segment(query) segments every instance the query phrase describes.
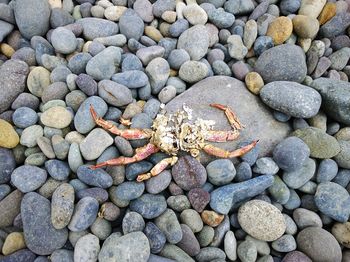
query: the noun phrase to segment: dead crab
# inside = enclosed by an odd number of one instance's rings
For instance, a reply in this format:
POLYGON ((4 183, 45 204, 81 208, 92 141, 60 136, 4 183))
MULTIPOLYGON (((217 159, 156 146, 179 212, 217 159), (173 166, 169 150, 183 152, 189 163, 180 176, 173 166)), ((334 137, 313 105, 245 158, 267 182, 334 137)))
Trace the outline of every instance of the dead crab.
POLYGON ((143 147, 136 149, 136 154, 131 157, 125 157, 123 156, 103 162, 91 167, 93 169, 111 165, 124 165, 140 161, 159 151, 165 152, 173 157, 163 159, 152 168, 149 173, 138 175, 137 181, 143 181, 157 175, 170 165, 174 165, 178 159, 176 156, 180 150, 188 152, 195 158, 199 155, 200 150, 204 150, 207 153, 222 158, 231 158, 240 156, 248 152, 255 146, 258 141, 255 141, 250 144, 231 152, 214 146, 206 142, 223 142, 235 140, 239 135, 239 130, 244 128, 237 117, 229 107, 219 104, 210 104, 210 106, 223 110, 233 130, 226 131, 212 130, 215 122, 210 120, 197 119, 192 121, 191 109, 186 106, 184 106, 182 111, 178 111, 174 114, 165 114, 165 112, 158 114, 154 121, 151 129, 139 129, 133 128, 123 130, 98 116, 93 107, 90 104, 90 111, 93 118, 97 125, 117 135, 129 140, 142 139, 146 138, 150 139, 149 143, 143 147))

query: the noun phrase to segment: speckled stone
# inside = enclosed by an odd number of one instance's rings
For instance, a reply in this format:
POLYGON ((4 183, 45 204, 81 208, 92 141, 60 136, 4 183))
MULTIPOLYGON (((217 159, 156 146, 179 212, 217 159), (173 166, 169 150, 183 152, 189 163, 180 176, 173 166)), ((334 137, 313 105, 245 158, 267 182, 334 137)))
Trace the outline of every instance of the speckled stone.
POLYGON ((282 236, 285 231, 286 227, 284 218, 281 212, 277 208, 270 204, 264 201, 258 200, 251 200, 246 203, 240 207, 238 214, 238 220, 243 229, 249 234, 254 237, 261 240, 268 241, 273 241, 277 239, 282 236))

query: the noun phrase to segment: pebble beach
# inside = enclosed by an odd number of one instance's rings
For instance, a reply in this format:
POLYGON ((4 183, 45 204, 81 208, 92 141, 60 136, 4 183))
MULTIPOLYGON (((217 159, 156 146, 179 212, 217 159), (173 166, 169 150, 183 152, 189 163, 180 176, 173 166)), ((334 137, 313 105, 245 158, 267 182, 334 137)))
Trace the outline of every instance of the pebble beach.
POLYGON ((0 0, 0 262, 222 262, 226 261, 259 262, 350 262, 350 0, 0 0), (191 109, 193 119, 214 120, 216 130, 231 130, 223 111, 210 107, 212 103, 226 105, 234 111, 244 126, 237 140, 213 145, 232 152, 259 139, 254 149, 238 158, 218 158, 201 152, 197 159, 184 151, 178 154, 178 161, 147 181, 136 182, 138 176, 149 172, 158 163, 170 155, 158 152, 141 161, 130 164, 91 169, 92 166, 117 157, 133 157, 137 149, 149 143, 148 139, 128 140, 96 125, 90 111, 92 105, 97 114, 122 130, 127 128, 150 129, 158 114, 165 111, 169 114, 187 107, 191 109))

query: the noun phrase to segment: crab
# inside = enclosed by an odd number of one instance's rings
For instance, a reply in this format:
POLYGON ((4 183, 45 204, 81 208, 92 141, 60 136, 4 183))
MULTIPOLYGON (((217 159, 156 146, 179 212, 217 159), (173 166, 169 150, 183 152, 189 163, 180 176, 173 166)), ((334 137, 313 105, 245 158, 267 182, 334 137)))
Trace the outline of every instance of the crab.
POLYGON ((141 182, 159 174, 168 167, 174 165, 178 159, 177 154, 181 151, 188 152, 191 156, 197 158, 201 150, 209 154, 221 158, 232 158, 241 156, 253 149, 259 140, 256 140, 241 148, 231 151, 226 151, 207 142, 225 142, 237 139, 239 135, 239 130, 245 127, 240 122, 235 113, 227 106, 219 104, 210 104, 210 106, 224 111, 232 130, 224 131, 213 129, 215 122, 211 120, 205 120, 198 118, 194 121, 192 119, 192 110, 184 104, 183 110, 179 110, 173 114, 167 114, 164 110, 157 115, 150 129, 140 129, 134 128, 126 129, 122 129, 98 116, 92 105, 90 105, 90 112, 95 123, 99 126, 118 136, 120 136, 128 140, 145 139, 149 139, 149 143, 143 147, 137 148, 134 156, 130 157, 121 156, 117 158, 106 161, 90 167, 92 169, 108 166, 121 165, 125 165, 140 161, 145 159, 151 155, 160 151, 171 156, 162 160, 158 163, 147 173, 138 175, 137 181, 141 182))

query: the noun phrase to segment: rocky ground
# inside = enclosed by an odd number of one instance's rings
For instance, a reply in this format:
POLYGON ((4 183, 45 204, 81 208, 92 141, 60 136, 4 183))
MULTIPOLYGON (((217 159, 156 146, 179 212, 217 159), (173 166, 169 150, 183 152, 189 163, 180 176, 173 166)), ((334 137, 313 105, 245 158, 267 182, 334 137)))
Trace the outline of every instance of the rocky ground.
POLYGON ((0 0, 0 262, 136 261, 163 262, 177 261, 308 262, 350 262, 350 105, 350 37, 350 1, 317 0, 37 0, 0 0), (181 109, 184 103, 192 109, 194 118, 213 119, 217 129, 229 130, 230 126, 222 111, 209 107, 210 102, 229 105, 238 115, 245 127, 237 141, 217 145, 231 151, 259 138, 259 144, 243 157, 231 159, 220 159, 203 154, 197 159, 183 153, 174 166, 145 182, 135 182, 136 177, 151 170, 154 165, 167 156, 163 153, 157 153, 138 163, 90 170, 89 166, 119 156, 131 157, 137 148, 146 144, 145 140, 129 141, 95 126, 88 107, 93 104, 98 114, 121 128, 120 119, 131 120, 131 128, 150 128, 163 103, 168 113, 181 109))

